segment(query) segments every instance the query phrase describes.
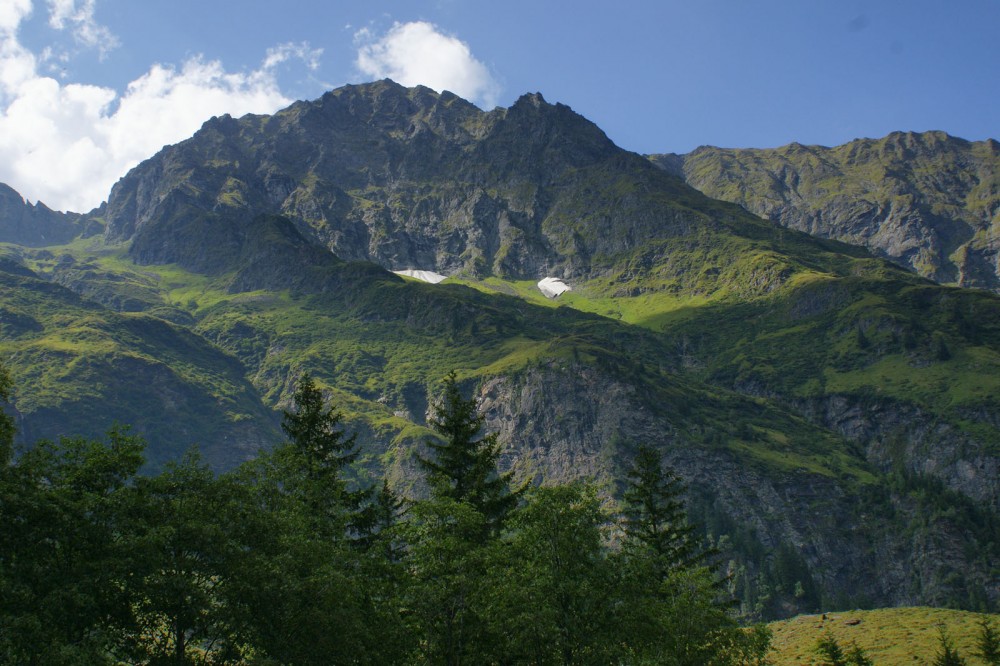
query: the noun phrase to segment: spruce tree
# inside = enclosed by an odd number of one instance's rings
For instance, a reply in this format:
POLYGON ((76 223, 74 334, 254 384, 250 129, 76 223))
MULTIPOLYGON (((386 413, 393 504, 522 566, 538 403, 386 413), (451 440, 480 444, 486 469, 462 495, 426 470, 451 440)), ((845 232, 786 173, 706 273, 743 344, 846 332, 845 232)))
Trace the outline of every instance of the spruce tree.
POLYGON ((342 415, 331 406, 325 405, 322 392, 307 372, 299 382, 293 395, 294 411, 283 411, 282 428, 292 445, 305 458, 308 477, 313 481, 324 481, 343 489, 345 483, 338 477, 343 469, 355 461, 358 454, 356 448, 356 434, 345 438, 345 433, 338 428, 342 421, 342 415))
POLYGON ((361 519, 360 508, 369 493, 363 490, 349 492, 344 470, 357 459, 356 435, 346 436, 341 427, 342 415, 331 406, 326 404, 321 391, 307 372, 300 380, 293 395, 294 411, 283 411, 282 428, 288 438, 286 448, 277 454, 290 469, 285 489, 303 497, 320 532, 330 531, 331 536, 342 534, 344 529, 357 532, 357 524, 361 519))
POLYGON ((990 666, 1000 666, 1000 634, 992 622, 984 614, 979 621, 979 625, 980 631, 977 637, 976 646, 977 647, 976 656, 990 666))
POLYGON ((936 654, 932 664, 934 666, 965 666, 967 662, 955 647, 953 641, 944 629, 942 629, 939 637, 940 645, 940 651, 936 654))
POLYGON ((463 399, 458 387, 455 373, 451 372, 444 381, 442 398, 435 406, 435 414, 430 420, 431 427, 441 436, 441 440, 427 440, 427 446, 434 455, 430 458, 419 458, 420 464, 427 472, 432 498, 447 499, 467 504, 483 515, 486 528, 493 534, 497 534, 505 517, 517 505, 517 493, 510 490, 511 473, 499 474, 496 466, 500 451, 496 433, 481 435, 484 417, 478 413, 475 399, 463 399))
POLYGON ((478 412, 475 400, 462 398, 454 371, 444 381, 442 399, 435 404, 430 424, 441 438, 426 442, 432 456, 418 458, 426 473, 431 496, 410 506, 405 531, 409 545, 406 562, 411 574, 407 603, 420 636, 420 649, 426 662, 452 665, 483 662, 482 651, 486 649, 484 620, 472 599, 478 598, 486 586, 489 555, 505 520, 517 504, 518 495, 509 488, 510 474, 497 473, 498 447, 496 434, 481 434, 484 419, 478 412))
POLYGON ((847 656, 838 642, 833 636, 827 633, 817 643, 815 650, 822 660, 820 663, 824 666, 848 666, 847 656))
POLYGON ((638 452, 633 466, 627 475, 629 485, 623 496, 624 531, 626 548, 644 550, 653 555, 659 564, 661 574, 665 575, 672 569, 692 567, 704 561, 709 553, 699 543, 694 533, 694 527, 687 522, 682 499, 684 488, 682 481, 672 470, 662 465, 658 453, 650 447, 642 446, 638 452))

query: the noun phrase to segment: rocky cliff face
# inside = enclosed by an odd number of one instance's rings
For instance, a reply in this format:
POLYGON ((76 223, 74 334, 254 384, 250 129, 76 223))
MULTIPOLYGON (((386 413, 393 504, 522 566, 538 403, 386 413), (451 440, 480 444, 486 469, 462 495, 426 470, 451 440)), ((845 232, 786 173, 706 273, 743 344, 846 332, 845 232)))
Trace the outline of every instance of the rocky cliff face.
POLYGON ((912 133, 897 132, 879 140, 861 139, 832 148, 794 144, 771 150, 745 150, 702 147, 687 155, 654 155, 649 159, 667 171, 684 177, 688 183, 710 196, 739 204, 749 211, 793 229, 862 246, 938 282, 1000 291, 1000 145, 995 141, 969 142, 940 132, 912 133))
POLYGON ((525 95, 510 108, 487 113, 449 93, 439 95, 425 88, 406 89, 388 82, 338 89, 313 102, 299 102, 271 117, 215 118, 190 140, 167 149, 132 171, 112 189, 107 211, 107 239, 113 243, 132 239, 131 255, 140 263, 176 262, 200 270, 224 266, 242 218, 262 213, 284 215, 343 260, 370 260, 392 270, 417 269, 523 279, 584 276, 606 268, 606 259, 638 241, 707 221, 679 206, 649 206, 642 191, 686 188, 648 166, 645 161, 614 146, 598 128, 563 105, 546 103, 540 95, 525 95), (196 247, 183 244, 193 223, 202 227, 196 247), (204 243, 205 227, 213 236, 204 243))
MULTIPOLYGON (((727 449, 706 447, 693 441, 673 410, 651 407, 635 386, 573 363, 556 363, 485 381, 478 391, 489 429, 499 432, 504 449, 502 464, 516 472, 520 479, 552 482, 588 478, 614 489, 639 443, 658 442, 666 460, 689 485, 688 501, 711 515, 727 515, 754 544, 742 544, 748 552, 758 548, 770 553, 792 543, 830 604, 887 604, 943 603, 981 585, 990 599, 1000 597, 1000 588, 992 578, 988 543, 978 543, 982 557, 969 558, 960 544, 976 543, 983 536, 952 515, 939 515, 939 509, 899 488, 859 487, 827 473, 800 467, 777 469, 727 449)), ((979 482, 995 485, 995 457, 992 468, 980 470, 979 482)), ((751 568, 761 568, 762 561, 749 561, 751 568)))
POLYGON ((83 220, 83 216, 73 213, 62 213, 53 211, 40 202, 33 204, 28 203, 15 191, 7 185, 0 183, 0 241, 32 247, 39 247, 64 243, 82 234, 91 235, 101 232, 100 224, 92 220, 83 220))

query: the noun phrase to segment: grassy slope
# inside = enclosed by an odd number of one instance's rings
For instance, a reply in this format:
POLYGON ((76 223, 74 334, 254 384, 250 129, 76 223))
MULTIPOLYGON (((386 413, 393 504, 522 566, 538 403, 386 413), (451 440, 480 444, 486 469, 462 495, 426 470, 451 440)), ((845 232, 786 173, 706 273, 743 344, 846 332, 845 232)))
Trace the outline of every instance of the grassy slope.
MULTIPOLYGON (((968 415, 984 407, 993 410, 1000 383, 1000 299, 986 293, 936 286, 883 262, 862 257, 836 258, 837 247, 803 244, 798 233, 766 240, 730 238, 727 244, 700 244, 693 253, 677 247, 686 241, 666 241, 620 258, 612 275, 572 285, 574 290, 546 304, 591 312, 658 332, 675 345, 693 376, 722 386, 742 386, 791 399, 808 399, 831 395, 875 397, 911 405, 961 427, 985 443, 1000 441, 1000 432, 987 425, 970 423, 968 415), (788 243, 804 245, 805 252, 788 252, 788 243)), ((479 289, 518 294, 533 302, 544 300, 530 281, 505 283, 493 278, 473 284, 479 289)))
MULTIPOLYGON (((355 425, 371 433, 373 439, 391 443, 385 462, 428 434, 419 424, 429 389, 450 370, 456 369, 462 378, 473 379, 518 372, 544 362, 598 364, 619 379, 638 385, 651 410, 669 413, 671 420, 692 441, 724 446, 751 463, 778 470, 808 472, 871 481, 871 475, 842 441, 761 400, 740 396, 673 373, 678 360, 672 342, 650 331, 548 302, 528 283, 491 282, 514 295, 489 295, 454 284, 431 285, 385 276, 338 292, 311 295, 282 292, 228 293, 226 275, 210 279, 171 265, 135 267, 121 252, 66 246, 34 260, 33 267, 48 272, 71 263, 61 255, 75 256, 73 266, 88 266, 96 280, 134 296, 140 292, 151 310, 181 311, 192 320, 195 331, 237 357, 256 388, 270 406, 286 406, 295 377, 307 370, 334 393, 355 425)), ((349 263, 336 270, 351 271, 349 263)))
POLYGON ((238 435, 245 440, 229 448, 210 447, 205 454, 214 465, 229 466, 248 456, 274 431, 274 418, 244 378, 241 364, 192 332, 147 314, 111 312, 57 285, 35 277, 9 259, 0 273, 0 298, 3 314, 0 324, 0 351, 11 367, 17 389, 16 405, 25 422, 25 435, 31 438, 75 434, 97 436, 117 422, 131 425, 157 445, 148 451, 153 466, 175 457, 192 444, 214 442, 238 435))
MULTIPOLYGON (((825 622, 820 615, 799 616, 788 620, 771 623, 774 651, 772 656, 775 666, 805 666, 822 663, 815 652, 816 643, 827 633, 836 639, 841 646, 846 648, 853 642, 866 651, 876 665, 930 664, 939 650, 941 628, 945 629, 959 651, 971 664, 982 663, 972 656, 979 631, 978 623, 983 615, 962 611, 917 607, 861 611, 851 611, 827 614, 825 622)), ((1000 615, 992 617, 994 624, 1000 626, 1000 615)))

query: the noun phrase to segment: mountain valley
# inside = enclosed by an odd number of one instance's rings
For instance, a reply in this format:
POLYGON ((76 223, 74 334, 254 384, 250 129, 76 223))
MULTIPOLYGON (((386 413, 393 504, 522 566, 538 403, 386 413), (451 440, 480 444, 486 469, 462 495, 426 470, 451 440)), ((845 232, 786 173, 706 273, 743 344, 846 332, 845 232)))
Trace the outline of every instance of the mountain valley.
POLYGON ((311 374, 359 435, 363 480, 386 475, 399 490, 419 495, 415 472, 440 380, 454 370, 464 391, 478 398, 489 430, 499 433, 502 466, 534 484, 590 478, 612 499, 638 446, 653 445, 688 484, 689 512, 722 547, 750 617, 782 617, 816 609, 923 604, 995 611, 1000 600, 1000 304, 993 232, 997 218, 996 143, 969 144, 943 135, 902 135, 831 150, 855 160, 834 174, 828 154, 798 146, 768 155, 704 149, 687 156, 643 157, 617 148, 594 123, 536 93, 487 113, 452 94, 382 82, 341 88, 268 116, 212 118, 189 140, 164 149, 123 176, 100 209, 60 214, 0 191, 0 349, 17 387, 13 404, 22 442, 68 434, 100 435, 118 421, 148 439, 150 471, 196 444, 216 470, 231 468, 282 439, 278 423, 302 374, 311 374), (550 298, 537 285, 544 278, 560 279, 570 290, 550 298), (393 273, 428 270, 448 277, 437 285, 393 273), (914 164, 918 185, 899 186, 899 163, 914 164), (878 169, 860 158, 867 152, 884 155, 878 169))

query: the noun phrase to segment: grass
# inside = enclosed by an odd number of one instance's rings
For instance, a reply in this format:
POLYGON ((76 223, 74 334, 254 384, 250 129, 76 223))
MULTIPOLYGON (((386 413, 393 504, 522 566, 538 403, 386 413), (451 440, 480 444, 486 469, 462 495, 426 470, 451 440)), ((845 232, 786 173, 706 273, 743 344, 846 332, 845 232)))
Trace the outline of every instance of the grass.
MULTIPOLYGON (((984 615, 963 611, 918 607, 863 611, 850 611, 821 615, 807 615, 769 624, 773 632, 773 663, 777 666, 807 666, 821 664, 815 650, 818 640, 828 633, 844 648, 856 642, 878 666, 915 665, 930 664, 939 650, 941 630, 945 630, 958 650, 970 665, 982 663, 972 656, 979 631, 978 623, 984 615)), ((993 624, 1000 629, 1000 616, 992 615, 993 624)))

